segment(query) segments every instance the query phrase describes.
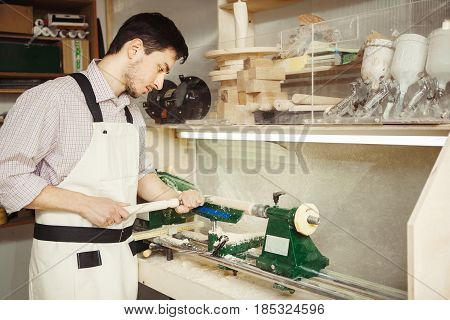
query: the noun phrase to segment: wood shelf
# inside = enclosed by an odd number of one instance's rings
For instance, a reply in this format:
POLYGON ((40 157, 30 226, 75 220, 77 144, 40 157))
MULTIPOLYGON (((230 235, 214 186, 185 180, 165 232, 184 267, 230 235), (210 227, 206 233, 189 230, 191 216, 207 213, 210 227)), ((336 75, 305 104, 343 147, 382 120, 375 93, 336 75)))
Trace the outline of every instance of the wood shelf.
MULTIPOLYGON (((15 39, 30 39, 34 36, 32 35, 21 34, 11 33, 0 33, 0 38, 15 39)), ((39 41, 37 40, 44 41, 52 41, 56 42, 61 40, 64 38, 58 37, 49 37, 39 36, 33 41, 39 41)))
POLYGON ((34 224, 35 221, 34 212, 33 210, 21 210, 16 217, 11 218, 6 224, 0 225, 0 229, 8 228, 23 225, 30 224, 34 224))
MULTIPOLYGON (((274 9, 282 7, 296 3, 303 0, 247 0, 247 7, 249 13, 254 13, 274 9)), ((238 1, 236 0, 227 0, 227 3, 220 6, 220 9, 228 10, 233 12, 233 3, 238 1)))
POLYGON ((13 88, 7 88, 9 89, 4 88, 0 88, 0 94, 4 93, 5 94, 19 94, 24 92, 29 89, 13 88))
POLYGON ((43 79, 51 79, 66 75, 63 73, 36 73, 16 72, 0 72, 0 78, 22 78, 43 79))
MULTIPOLYGON (((361 64, 357 63, 358 64, 350 63, 351 64, 332 66, 319 66, 314 68, 314 75, 317 76, 339 75, 355 73, 359 73, 361 69, 361 64)), ((290 78, 310 78, 312 73, 312 68, 306 68, 302 70, 297 72, 286 72, 286 75, 290 78)))
POLYGON ((150 125, 149 129, 161 129, 176 130, 177 137, 182 139, 229 140, 237 140, 283 142, 322 143, 353 144, 384 145, 409 146, 423 146, 440 147, 444 145, 450 132, 450 124, 417 123, 405 124, 324 124, 309 125, 216 125, 212 124, 206 125, 179 124, 161 125, 150 125))

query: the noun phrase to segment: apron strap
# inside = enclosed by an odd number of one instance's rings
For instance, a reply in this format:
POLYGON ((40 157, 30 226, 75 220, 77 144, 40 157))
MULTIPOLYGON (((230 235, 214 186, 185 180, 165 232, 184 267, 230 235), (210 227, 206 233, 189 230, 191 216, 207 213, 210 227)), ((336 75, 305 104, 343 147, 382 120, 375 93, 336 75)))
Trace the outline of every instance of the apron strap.
POLYGON ((126 117, 128 123, 133 124, 133 119, 130 111, 129 110, 128 106, 127 106, 124 108, 126 117))
POLYGON ((76 80, 82 91, 85 97, 86 102, 91 113, 93 117, 93 122, 103 122, 103 118, 99 104, 97 103, 95 95, 91 84, 88 78, 84 74, 80 73, 74 73, 69 75, 76 80))
MULTIPOLYGON (((96 100, 95 94, 93 90, 92 86, 88 78, 84 74, 80 73, 74 73, 69 75, 76 80, 82 91, 85 97, 86 102, 91 113, 93 117, 93 122, 103 122, 103 118, 101 110, 99 105, 96 100)), ((131 124, 133 123, 133 119, 130 110, 127 105, 124 109, 127 122, 131 124)))

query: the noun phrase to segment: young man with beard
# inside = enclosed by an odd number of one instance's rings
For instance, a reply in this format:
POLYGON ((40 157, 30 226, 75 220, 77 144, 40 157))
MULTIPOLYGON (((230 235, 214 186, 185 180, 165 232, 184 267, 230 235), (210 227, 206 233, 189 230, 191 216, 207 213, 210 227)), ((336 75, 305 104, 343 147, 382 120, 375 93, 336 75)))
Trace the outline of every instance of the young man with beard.
POLYGON ((135 299, 137 295, 137 262, 131 232, 135 217, 123 208, 136 203, 137 194, 146 201, 152 201, 179 198, 181 205, 175 209, 181 214, 202 204, 203 198, 199 192, 191 190, 179 194, 165 185, 158 177, 152 167, 146 167, 144 150, 145 140, 145 123, 138 107, 130 104, 130 96, 134 98, 162 88, 164 77, 180 58, 182 63, 188 58, 188 49, 182 35, 171 20, 157 13, 140 13, 128 19, 119 30, 103 60, 92 60, 86 71, 52 80, 31 89, 22 94, 10 111, 0 132, 0 202, 10 213, 27 207, 37 211, 30 265, 30 299, 135 299))

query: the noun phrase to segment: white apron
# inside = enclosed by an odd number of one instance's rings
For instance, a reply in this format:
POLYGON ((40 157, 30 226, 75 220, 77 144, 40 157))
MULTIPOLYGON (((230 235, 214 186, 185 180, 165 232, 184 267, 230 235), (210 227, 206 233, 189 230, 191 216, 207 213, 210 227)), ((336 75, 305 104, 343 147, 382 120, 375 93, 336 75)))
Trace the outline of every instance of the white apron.
MULTIPOLYGON (((30 299, 136 299, 138 282, 137 258, 132 253, 129 244, 132 240, 131 236, 122 242, 108 243, 86 243, 33 240, 29 272, 30 281, 29 286, 30 299), (87 265, 83 259, 87 258, 97 263, 87 265)), ((116 123, 94 122, 92 139, 82 158, 66 178, 57 187, 94 196, 105 197, 132 205, 136 204, 139 163, 139 134, 132 123, 116 123)), ((36 223, 44 225, 98 228, 76 213, 54 211, 36 210, 36 223)), ((107 229, 122 229, 134 225, 135 215, 119 224, 115 224, 107 229)), ((101 113, 97 103, 98 111, 101 113)))

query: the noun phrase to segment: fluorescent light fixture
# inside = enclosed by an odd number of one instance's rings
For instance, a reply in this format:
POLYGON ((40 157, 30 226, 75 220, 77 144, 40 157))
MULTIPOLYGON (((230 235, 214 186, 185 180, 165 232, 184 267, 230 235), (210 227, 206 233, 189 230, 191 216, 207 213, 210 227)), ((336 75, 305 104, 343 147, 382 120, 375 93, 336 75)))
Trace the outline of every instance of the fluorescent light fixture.
POLYGON ((392 135, 357 135, 335 134, 299 134, 269 133, 256 133, 226 132, 194 131, 178 130, 178 137, 186 139, 220 140, 251 141, 286 142, 321 143, 352 144, 387 145, 422 146, 443 146, 447 140, 447 136, 392 135))

